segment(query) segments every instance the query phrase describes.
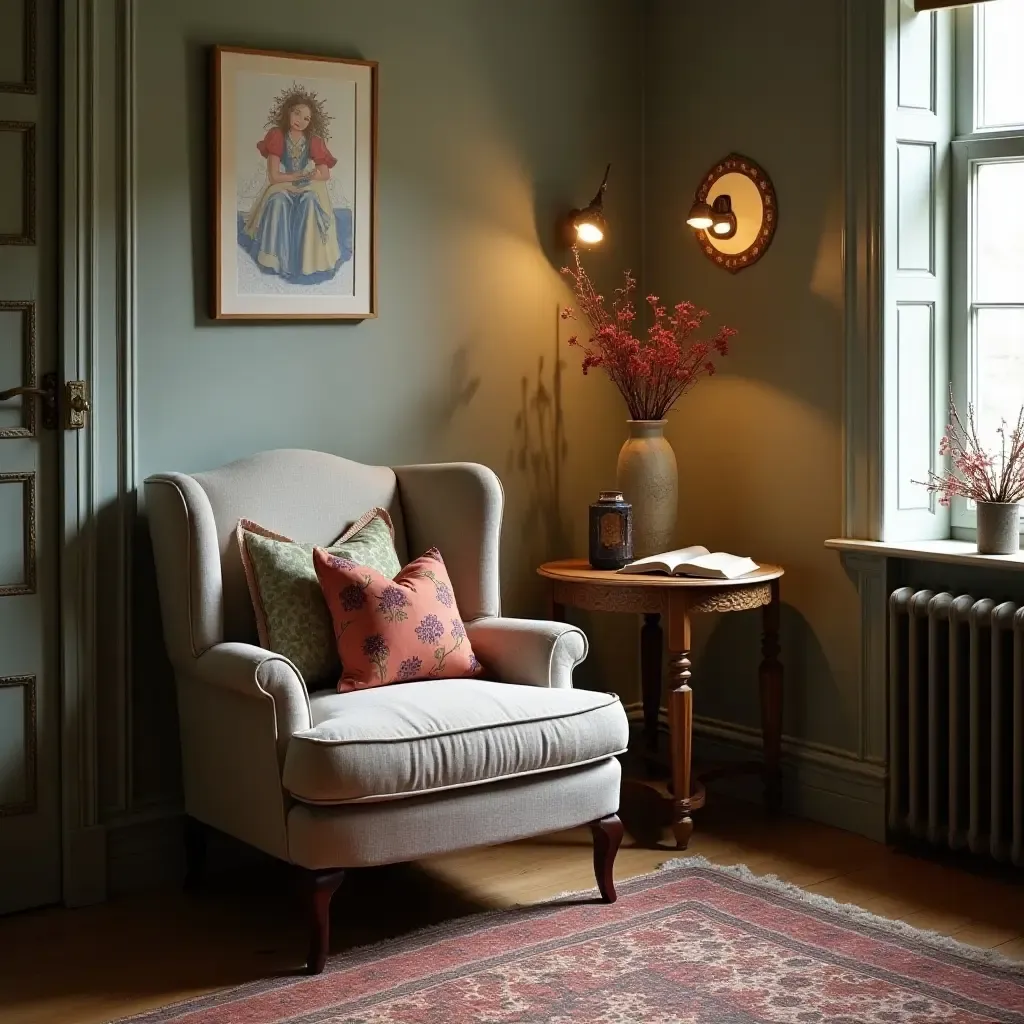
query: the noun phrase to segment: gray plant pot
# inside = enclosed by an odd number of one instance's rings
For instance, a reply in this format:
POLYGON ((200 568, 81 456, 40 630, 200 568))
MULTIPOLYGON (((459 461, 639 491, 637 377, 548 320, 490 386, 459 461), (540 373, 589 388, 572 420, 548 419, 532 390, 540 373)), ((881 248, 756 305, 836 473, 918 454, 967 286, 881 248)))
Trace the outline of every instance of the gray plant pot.
POLYGON ((1018 553, 1019 548, 1020 524, 1020 507, 1018 503, 977 502, 977 545, 979 554, 1009 555, 1018 553))

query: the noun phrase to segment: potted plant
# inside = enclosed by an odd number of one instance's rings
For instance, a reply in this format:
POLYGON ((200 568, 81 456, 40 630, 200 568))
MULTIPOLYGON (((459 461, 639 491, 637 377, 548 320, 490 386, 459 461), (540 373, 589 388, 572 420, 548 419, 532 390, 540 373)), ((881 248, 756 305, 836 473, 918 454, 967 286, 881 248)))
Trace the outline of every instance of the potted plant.
POLYGON ((644 332, 635 327, 637 316, 634 299, 636 280, 628 270, 609 309, 581 263, 578 250, 573 248, 574 266, 562 270, 572 283, 577 305, 562 310, 562 319, 577 319, 577 310, 589 323, 592 332, 586 342, 573 335, 568 343, 583 350, 582 373, 601 367, 622 394, 628 409, 628 437, 618 455, 617 488, 633 506, 634 557, 641 557, 666 550, 670 545, 675 526, 678 497, 678 479, 675 455, 664 433, 667 415, 679 399, 703 377, 715 374, 715 356, 725 356, 736 330, 723 326, 709 341, 693 339, 710 313, 687 301, 679 302, 669 311, 655 294, 647 296, 651 324, 644 332))
POLYGON ((939 496, 940 504, 948 505, 953 497, 969 499, 977 505, 977 547, 980 554, 1014 554, 1019 550, 1020 504, 1024 497, 1024 406, 1020 410, 1015 428, 1008 430, 1005 419, 997 430, 1000 440, 998 453, 987 451, 979 440, 974 405, 969 403, 966 425, 957 411, 950 388, 950 422, 940 443, 939 453, 949 458, 950 465, 940 474, 930 472, 928 481, 917 481, 939 496))

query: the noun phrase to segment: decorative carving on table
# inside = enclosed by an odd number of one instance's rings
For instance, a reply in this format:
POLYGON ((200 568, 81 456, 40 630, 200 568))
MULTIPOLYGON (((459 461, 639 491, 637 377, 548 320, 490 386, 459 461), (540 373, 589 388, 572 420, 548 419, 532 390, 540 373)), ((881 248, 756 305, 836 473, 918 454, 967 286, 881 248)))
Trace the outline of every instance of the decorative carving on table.
POLYGON ((652 591, 645 591, 624 586, 616 587, 595 587, 582 583, 555 582, 552 587, 553 600, 557 603, 591 611, 650 613, 660 613, 665 605, 665 599, 662 594, 652 591))
POLYGON ((688 602, 688 610, 693 613, 724 612, 752 610, 768 604, 771 600, 771 583, 760 584, 716 592, 688 602))

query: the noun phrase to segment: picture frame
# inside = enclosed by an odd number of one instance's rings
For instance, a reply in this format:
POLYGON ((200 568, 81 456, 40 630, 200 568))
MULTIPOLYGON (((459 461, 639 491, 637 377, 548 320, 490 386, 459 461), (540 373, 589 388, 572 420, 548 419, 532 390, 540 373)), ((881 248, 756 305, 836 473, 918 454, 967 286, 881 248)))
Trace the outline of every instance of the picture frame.
POLYGON ((216 320, 356 320, 376 317, 376 218, 377 62, 217 45, 212 52, 213 107, 211 180, 213 195, 211 316, 216 320))

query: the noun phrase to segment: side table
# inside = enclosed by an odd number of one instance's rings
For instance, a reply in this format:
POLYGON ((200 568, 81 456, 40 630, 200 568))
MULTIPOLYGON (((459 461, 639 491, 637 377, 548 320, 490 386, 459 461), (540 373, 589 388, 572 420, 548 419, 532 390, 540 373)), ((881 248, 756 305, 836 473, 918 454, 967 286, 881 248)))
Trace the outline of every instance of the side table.
POLYGON ((686 849, 693 830, 691 812, 704 805, 703 787, 692 778, 693 697, 691 663, 691 616, 706 612, 731 612, 763 608, 762 659, 759 672, 763 762, 739 768, 763 773, 767 805, 777 808, 781 800, 782 667, 779 660, 780 579, 785 571, 779 566, 761 563, 757 571, 730 581, 648 574, 626 574, 592 569, 585 560, 575 559, 545 563, 537 571, 550 585, 551 618, 563 619, 565 606, 594 611, 637 613, 644 616, 640 645, 645 743, 649 752, 656 751, 661 692, 662 620, 667 622, 670 669, 669 717, 672 793, 671 825, 678 849, 686 849))

